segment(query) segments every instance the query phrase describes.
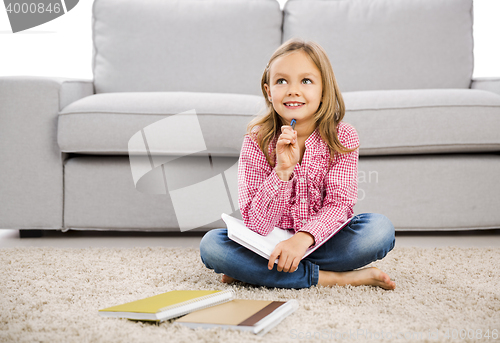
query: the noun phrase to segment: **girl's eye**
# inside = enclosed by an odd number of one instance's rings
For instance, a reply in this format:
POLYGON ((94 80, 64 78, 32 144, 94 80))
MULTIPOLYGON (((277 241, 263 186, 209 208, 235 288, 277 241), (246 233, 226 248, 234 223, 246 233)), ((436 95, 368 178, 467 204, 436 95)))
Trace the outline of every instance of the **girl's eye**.
MULTIPOLYGON (((283 84, 279 81, 283 81, 286 82, 286 80, 282 78, 279 79, 275 82, 278 84, 283 84)), ((306 78, 305 78, 301 81, 308 81, 307 85, 308 84, 310 84, 313 82, 310 79, 306 78)))

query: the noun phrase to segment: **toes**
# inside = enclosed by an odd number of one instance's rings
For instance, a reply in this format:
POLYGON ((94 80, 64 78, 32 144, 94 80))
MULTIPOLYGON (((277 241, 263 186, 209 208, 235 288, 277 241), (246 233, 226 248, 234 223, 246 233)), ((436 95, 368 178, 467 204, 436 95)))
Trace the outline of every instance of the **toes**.
POLYGON ((381 287, 387 289, 395 289, 396 285, 395 282, 390 279, 389 275, 375 267, 377 274, 376 279, 378 279, 381 287))

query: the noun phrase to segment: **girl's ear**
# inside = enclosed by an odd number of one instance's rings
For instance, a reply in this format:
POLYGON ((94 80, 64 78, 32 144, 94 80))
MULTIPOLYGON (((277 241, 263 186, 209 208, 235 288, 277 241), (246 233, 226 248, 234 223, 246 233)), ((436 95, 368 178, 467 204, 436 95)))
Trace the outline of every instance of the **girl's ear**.
POLYGON ((269 86, 266 84, 264 84, 264 87, 268 96, 268 100, 271 102, 272 102, 272 98, 270 92, 269 86))

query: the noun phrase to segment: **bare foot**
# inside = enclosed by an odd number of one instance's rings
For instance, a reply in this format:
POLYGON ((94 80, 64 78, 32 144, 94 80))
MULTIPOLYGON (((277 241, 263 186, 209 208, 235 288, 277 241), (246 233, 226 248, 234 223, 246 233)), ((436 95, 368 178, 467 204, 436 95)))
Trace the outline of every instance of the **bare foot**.
POLYGON ((395 289, 396 285, 394 281, 392 281, 388 275, 376 267, 371 267, 358 270, 345 272, 319 271, 319 275, 318 284, 324 286, 332 286, 336 285, 343 286, 349 284, 353 286, 367 285, 378 286, 390 290, 395 289))
POLYGON ((221 282, 226 283, 231 283, 237 281, 239 281, 231 277, 224 274, 223 275, 221 281, 221 282))

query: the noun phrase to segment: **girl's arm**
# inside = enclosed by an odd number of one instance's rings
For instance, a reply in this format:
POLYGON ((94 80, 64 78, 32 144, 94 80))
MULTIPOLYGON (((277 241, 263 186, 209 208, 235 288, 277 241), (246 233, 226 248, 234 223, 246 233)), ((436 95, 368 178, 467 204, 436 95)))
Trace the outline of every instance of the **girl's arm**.
POLYGON ((257 142, 246 135, 244 139, 240 156, 238 167, 238 201, 243 221, 248 228, 262 235, 266 235, 270 233, 280 220, 290 198, 292 189, 292 185, 295 180, 295 176, 293 172, 290 176, 290 181, 282 181, 278 176, 275 169, 270 166, 264 154, 261 150, 257 142))
MULTIPOLYGON (((357 201, 358 185, 357 175, 358 167, 359 149, 347 154, 339 154, 334 164, 326 176, 326 195, 323 201, 323 207, 309 221, 302 229, 298 230, 308 232, 314 236, 314 246, 320 243, 333 232, 334 229, 338 227, 350 217, 353 215, 353 208, 357 201)), ((355 128, 345 122, 339 126, 338 136, 341 143, 348 148, 353 148, 359 145, 359 138, 355 128)))

